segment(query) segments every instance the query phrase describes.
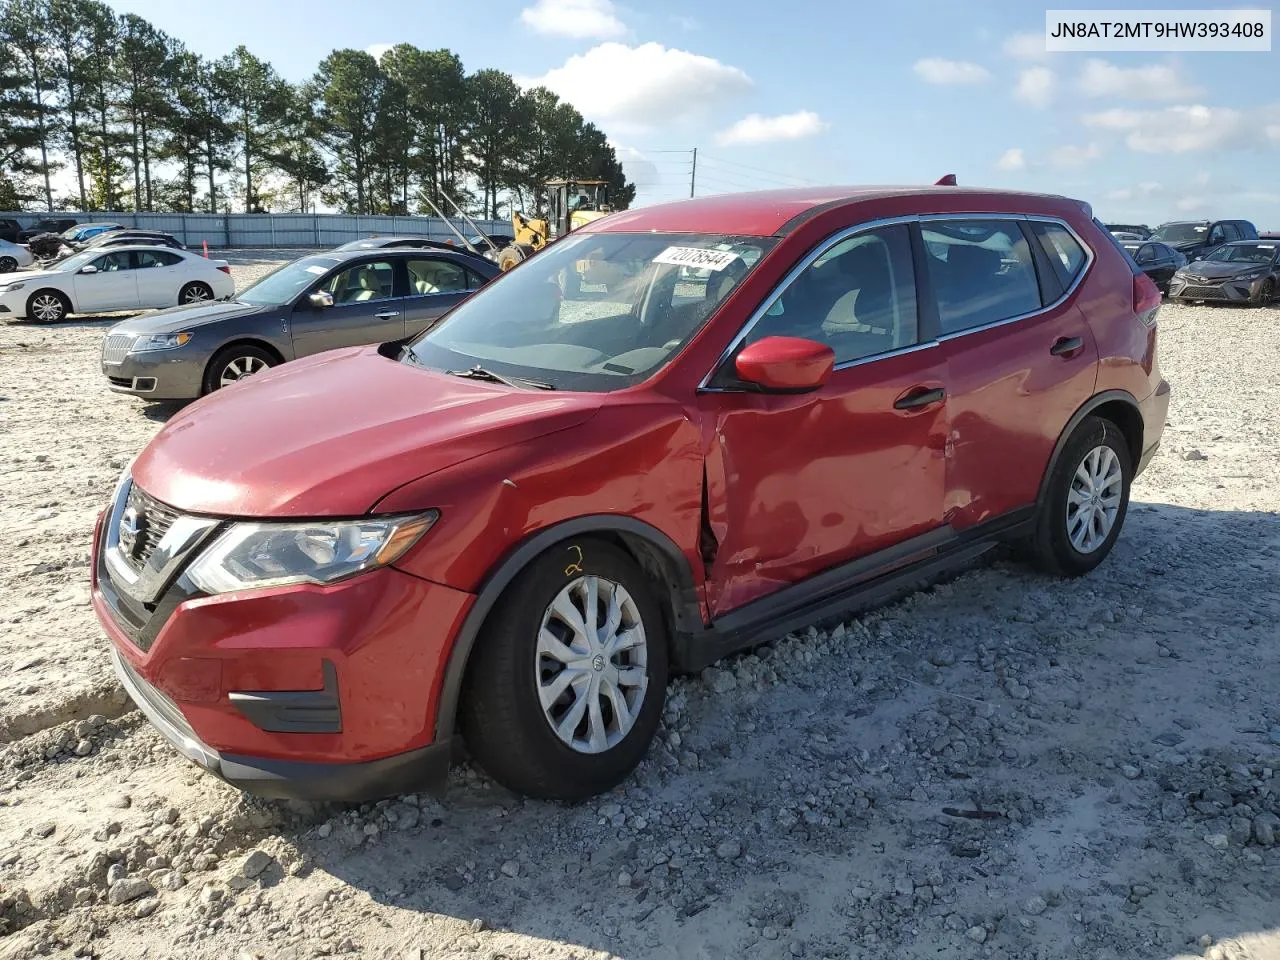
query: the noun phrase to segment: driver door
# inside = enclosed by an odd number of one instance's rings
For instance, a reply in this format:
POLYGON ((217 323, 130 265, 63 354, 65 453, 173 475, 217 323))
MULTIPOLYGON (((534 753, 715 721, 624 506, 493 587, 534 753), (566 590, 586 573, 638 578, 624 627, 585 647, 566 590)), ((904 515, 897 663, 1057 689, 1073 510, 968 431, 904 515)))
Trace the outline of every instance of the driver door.
POLYGON ((82 313, 135 308, 139 306, 137 273, 130 251, 103 254, 91 262, 75 274, 73 281, 77 311, 82 313), (88 273, 83 271, 88 267, 94 267, 95 271, 88 273))
POLYGON ((403 296, 397 292, 403 288, 403 280, 397 273, 398 260, 388 259, 368 259, 346 264, 310 288, 295 304, 292 315, 291 332, 296 356, 300 357, 342 347, 371 344, 400 339, 404 336, 403 296), (333 306, 315 307, 309 300, 310 293, 327 292, 333 299, 333 306))
MULTIPOLYGON (((703 425, 709 520, 717 545, 705 588, 714 617, 832 568, 929 534, 943 525, 948 417, 945 396, 945 365, 939 344, 919 332, 909 226, 893 225, 835 237, 812 255, 805 270, 763 304, 767 309, 750 323, 698 400, 703 425), (734 356, 744 346, 770 336, 799 337, 827 344, 836 354, 836 366, 828 381, 815 392, 800 394, 751 392, 732 375, 734 356)), ((902 561, 915 556, 908 547, 902 561)))

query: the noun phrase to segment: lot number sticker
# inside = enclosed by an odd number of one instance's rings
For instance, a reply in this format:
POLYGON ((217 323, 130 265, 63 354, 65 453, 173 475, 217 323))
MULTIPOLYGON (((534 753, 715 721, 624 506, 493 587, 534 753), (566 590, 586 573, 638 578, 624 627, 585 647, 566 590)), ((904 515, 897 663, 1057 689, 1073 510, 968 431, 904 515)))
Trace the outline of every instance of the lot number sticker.
POLYGON ((661 252, 652 262, 659 264, 665 264, 716 271, 722 270, 738 259, 738 255, 731 251, 723 251, 699 248, 672 246, 661 252))

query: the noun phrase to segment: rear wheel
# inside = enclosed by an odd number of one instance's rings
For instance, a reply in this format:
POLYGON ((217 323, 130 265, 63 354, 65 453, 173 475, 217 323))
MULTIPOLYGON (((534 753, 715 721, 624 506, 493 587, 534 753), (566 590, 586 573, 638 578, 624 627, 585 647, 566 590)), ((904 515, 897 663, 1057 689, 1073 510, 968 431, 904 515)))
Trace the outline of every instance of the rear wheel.
POLYGON ((250 344, 238 344, 226 348, 215 355, 206 369, 204 381, 204 393, 210 393, 270 368, 279 362, 276 357, 264 349, 250 344))
POLYGON ((192 282, 183 286, 179 294, 179 304, 184 305, 204 302, 213 300, 213 291, 208 285, 202 282, 192 282))
POLYGON ((542 555, 513 581, 486 622, 470 662, 462 710, 462 728, 471 753, 492 777, 511 789, 538 798, 577 802, 610 789, 627 777, 644 756, 660 719, 668 673, 668 653, 665 621, 644 574, 624 551, 603 541, 567 541, 542 555))
POLYGON ((1033 559, 1046 572, 1066 576, 1077 576, 1091 571, 1109 554, 1123 526, 1128 506, 1132 476, 1132 459, 1126 440, 1114 423, 1098 417, 1087 417, 1078 427, 1063 449, 1050 477, 1044 500, 1040 505, 1036 533, 1031 544, 1033 559))
POLYGON ((15 271, 18 265, 17 260, 9 256, 0 256, 0 273, 7 273, 15 271))
POLYGON ((37 291, 31 295, 27 303, 27 319, 48 323, 62 321, 71 311, 71 304, 67 297, 57 290, 46 289, 37 291))

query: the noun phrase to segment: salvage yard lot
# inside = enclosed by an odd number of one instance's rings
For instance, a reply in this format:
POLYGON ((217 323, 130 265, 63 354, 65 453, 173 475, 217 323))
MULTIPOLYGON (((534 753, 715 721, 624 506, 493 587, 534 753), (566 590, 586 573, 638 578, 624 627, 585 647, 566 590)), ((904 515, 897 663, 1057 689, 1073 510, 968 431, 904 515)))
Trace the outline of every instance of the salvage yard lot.
MULTIPOLYGON (((1053 581, 1005 557, 860 617, 793 637, 672 684, 662 730, 639 774, 614 794, 572 809, 515 799, 463 766, 442 798, 412 797, 365 810, 271 804, 245 798, 184 762, 128 706, 110 675, 104 640, 88 607, 88 554, 93 521, 123 467, 174 410, 110 394, 96 362, 108 319, 0 329, 0 960, 46 954, 112 957, 359 957, 695 958, 886 957, 1135 958, 1280 956, 1280 627, 1280 310, 1165 306, 1160 315, 1161 362, 1174 394, 1162 452, 1135 485, 1128 522, 1112 557, 1084 580, 1053 581), (136 878, 127 902, 107 902, 108 869, 136 878)), ((229 254, 238 288, 294 253, 229 254)))

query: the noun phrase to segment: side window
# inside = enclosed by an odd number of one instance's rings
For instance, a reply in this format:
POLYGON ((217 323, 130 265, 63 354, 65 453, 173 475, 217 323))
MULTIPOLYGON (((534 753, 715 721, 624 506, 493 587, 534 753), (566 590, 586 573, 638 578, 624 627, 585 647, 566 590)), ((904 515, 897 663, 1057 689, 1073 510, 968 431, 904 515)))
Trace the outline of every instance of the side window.
POLYGON ((94 262, 99 272, 114 272, 131 269, 130 256, 129 252, 118 252, 105 255, 94 262))
MULTIPOLYGON (((1058 224, 1039 221, 1031 221, 1030 226, 1033 233, 1037 236, 1044 251, 1052 265, 1064 290, 1069 287, 1084 267, 1086 260, 1086 252, 1070 231, 1058 224)), ((1136 258, 1141 262, 1142 250, 1140 250, 1136 258)))
POLYGON ((926 222, 921 225, 927 262, 938 307, 941 334, 947 335, 1038 311, 1042 306, 1039 284, 1029 244, 1016 221, 974 219, 926 222))
POLYGON ((1223 225, 1219 224, 1213 227, 1210 231, 1207 242, 1212 245, 1220 244, 1225 242, 1225 233, 1223 225))
POLYGON ((415 259, 406 260, 410 295, 450 294, 464 292, 469 286, 466 270, 460 265, 448 260, 429 258, 415 259))
POLYGON ((478 289, 483 286, 488 282, 486 278, 479 274, 469 269, 466 271, 469 289, 478 289))
POLYGON ((827 344, 834 350, 837 364, 873 356, 917 343, 917 311, 909 234, 906 226, 892 226, 855 235, 826 250, 775 299, 770 307, 750 331, 745 342, 749 344, 770 336, 802 337, 827 344))
POLYGON ((394 267, 389 261, 361 263, 338 273, 321 284, 317 289, 329 292, 333 296, 335 304, 356 303, 388 299, 394 296, 394 267))
POLYGON ((1143 264, 1151 263, 1158 259, 1157 247, 1153 244, 1144 244, 1137 252, 1135 257, 1136 263, 1143 264))
POLYGON ((181 258, 176 255, 159 251, 137 251, 137 266, 140 268, 173 266, 180 262, 181 258))

